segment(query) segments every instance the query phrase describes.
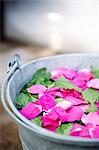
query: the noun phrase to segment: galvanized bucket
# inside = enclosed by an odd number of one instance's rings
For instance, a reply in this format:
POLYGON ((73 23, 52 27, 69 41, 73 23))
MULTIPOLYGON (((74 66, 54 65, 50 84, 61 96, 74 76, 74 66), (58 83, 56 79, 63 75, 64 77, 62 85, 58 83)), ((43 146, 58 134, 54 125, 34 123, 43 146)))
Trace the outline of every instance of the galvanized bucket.
POLYGON ((30 121, 25 118, 20 114, 16 108, 14 103, 16 95, 18 94, 20 90, 31 78, 34 72, 38 69, 42 67, 47 67, 49 71, 57 67, 62 67, 72 68, 76 67, 79 69, 83 68, 88 67, 92 65, 99 68, 99 54, 64 54, 66 55, 61 55, 40 59, 31 61, 23 66, 20 65, 20 60, 18 55, 17 54, 9 64, 10 66, 9 72, 7 74, 2 86, 1 96, 3 105, 8 114, 10 115, 17 124, 19 133, 19 136, 21 140, 23 149, 26 150, 88 150, 89 147, 90 149, 91 150, 99 150, 99 139, 90 139, 73 137, 62 135, 49 131, 37 126, 30 121))

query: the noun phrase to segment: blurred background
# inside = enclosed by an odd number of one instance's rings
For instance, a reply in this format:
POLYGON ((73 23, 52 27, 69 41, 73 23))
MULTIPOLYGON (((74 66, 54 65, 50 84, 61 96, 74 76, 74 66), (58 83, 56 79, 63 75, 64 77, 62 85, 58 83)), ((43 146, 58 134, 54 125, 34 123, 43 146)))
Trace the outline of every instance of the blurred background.
MULTIPOLYGON (((12 58, 15 53, 19 53, 22 58, 22 63, 25 63, 30 60, 41 57, 55 55, 65 53, 75 53, 80 52, 91 53, 95 53, 99 52, 99 0, 1 0, 0 3, 0 71, 0 87, 1 87, 3 79, 6 73, 6 65, 8 61, 12 58)), ((21 148, 20 141, 19 141, 15 124, 13 124, 9 117, 4 112, 0 102, 0 145, 2 150, 20 150, 21 148)))

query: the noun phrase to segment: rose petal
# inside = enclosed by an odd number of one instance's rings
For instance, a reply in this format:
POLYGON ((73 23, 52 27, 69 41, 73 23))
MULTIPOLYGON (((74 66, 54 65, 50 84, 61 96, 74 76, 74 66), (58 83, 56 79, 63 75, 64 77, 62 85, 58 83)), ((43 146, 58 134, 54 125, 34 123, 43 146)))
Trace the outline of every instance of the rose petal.
POLYGON ((46 111, 50 109, 56 105, 55 101, 53 97, 54 96, 48 95, 43 95, 43 97, 42 95, 36 103, 42 106, 43 111, 46 111))
POLYGON ((42 107, 39 105, 34 104, 31 102, 29 102, 29 103, 25 105, 22 109, 22 110, 19 111, 20 113, 28 119, 33 119, 37 117, 42 111, 42 107))
POLYGON ((43 127, 44 128, 51 131, 55 132, 57 127, 51 125, 43 127))
POLYGON ((87 84, 87 87, 97 89, 99 89, 99 79, 94 79, 90 80, 87 84))
POLYGON ((73 106, 74 105, 84 104, 85 102, 81 99, 76 98, 72 96, 67 96, 65 99, 71 102, 73 106))
POLYGON ((89 133, 92 138, 99 138, 99 126, 97 126, 89 129, 89 133))
POLYGON ((55 93, 59 90, 61 89, 58 87, 55 87, 47 89, 46 93, 44 93, 50 95, 55 96, 55 93))
POLYGON ((72 89, 73 95, 73 96, 77 98, 82 99, 82 95, 74 89, 72 89))
POLYGON ((86 115, 86 114, 83 115, 81 119, 81 121, 85 124, 91 123, 91 124, 95 125, 99 125, 99 116, 98 112, 90 112, 90 113, 86 115))
POLYGON ((65 75, 65 78, 72 80, 76 75, 76 71, 72 69, 69 70, 67 69, 64 75, 65 75))
POLYGON ((47 113, 43 114, 44 117, 48 117, 46 118, 54 121, 56 121, 59 117, 53 108, 49 113, 47 113))
POLYGON ((58 120, 56 121, 48 119, 48 117, 46 116, 44 116, 41 118, 43 123, 42 124, 43 127, 51 125, 56 127, 59 126, 59 121, 58 120))
POLYGON ((99 100, 96 104, 96 105, 99 109, 99 100))
POLYGON ((84 127, 82 125, 78 124, 74 124, 70 131, 70 135, 73 136, 80 136, 80 134, 84 127))
POLYGON ((68 117, 66 111, 61 107, 55 107, 54 109, 56 113, 57 113, 61 122, 63 122, 67 121, 68 117))
POLYGON ((82 104, 77 106, 84 112, 86 112, 86 110, 90 108, 90 105, 88 104, 82 104))
POLYGON ((51 75, 51 78, 54 80, 58 79, 58 78, 63 76, 64 77, 65 77, 66 69, 67 68, 58 68, 54 70, 51 72, 52 77, 51 75))
POLYGON ((80 88, 84 89, 82 90, 86 89, 86 83, 83 79, 82 81, 82 78, 74 78, 72 81, 72 83, 79 87, 80 88))
POLYGON ((72 105, 72 103, 68 101, 65 100, 61 102, 57 104, 56 103, 56 107, 61 107, 65 110, 69 109, 72 105))
POLYGON ((76 136, 83 137, 90 138, 89 129, 93 126, 90 124, 86 125, 88 126, 83 126, 79 124, 74 124, 74 125, 70 131, 70 135, 72 136, 76 136))
POLYGON ((28 92, 34 94, 41 94, 45 92, 46 91, 46 87, 42 85, 33 85, 27 89, 28 92))
POLYGON ((67 120, 68 122, 72 122, 78 120, 80 120, 83 114, 83 112, 79 107, 75 106, 71 108, 66 111, 68 115, 68 119, 67 120))
POLYGON ((80 70, 77 74, 77 76, 76 77, 80 79, 80 78, 84 81, 89 81, 92 77, 92 73, 90 71, 86 71, 80 70))

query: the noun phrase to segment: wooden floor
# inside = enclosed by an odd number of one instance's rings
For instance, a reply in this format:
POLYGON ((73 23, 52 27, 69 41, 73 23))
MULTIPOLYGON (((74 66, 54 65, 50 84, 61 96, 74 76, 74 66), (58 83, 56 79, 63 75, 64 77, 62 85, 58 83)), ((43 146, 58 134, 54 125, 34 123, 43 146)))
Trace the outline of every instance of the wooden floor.
MULTIPOLYGON (((4 77, 6 74, 6 65, 9 60, 9 57, 11 60, 11 58, 15 53, 19 53, 21 55, 22 59, 22 63, 24 63, 28 61, 33 59, 42 57, 52 55, 59 54, 62 52, 50 50, 36 45, 24 45, 17 43, 13 43, 9 42, 11 43, 4 43, 0 44, 0 68, 2 68, 2 76, 0 76, 0 86, 2 85, 2 81, 4 77)), ((20 140, 19 140, 17 128, 15 124, 7 114, 2 107, 1 102, 0 103, 0 150, 20 150, 22 149, 21 146, 20 140)))

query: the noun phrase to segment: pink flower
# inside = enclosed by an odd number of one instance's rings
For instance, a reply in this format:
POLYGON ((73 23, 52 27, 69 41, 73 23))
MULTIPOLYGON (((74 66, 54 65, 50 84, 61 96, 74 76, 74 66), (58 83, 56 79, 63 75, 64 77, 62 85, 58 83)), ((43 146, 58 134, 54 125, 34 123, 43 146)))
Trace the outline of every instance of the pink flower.
POLYGON ((74 105, 85 104, 85 103, 82 99, 76 98, 72 96, 67 96, 65 99, 71 102, 73 106, 74 105))
POLYGON ((28 92, 34 94, 41 94, 45 92, 46 91, 46 87, 42 85, 33 85, 27 89, 28 92))
POLYGON ((80 120, 83 114, 83 111, 77 106, 75 106, 71 108, 66 111, 68 115, 68 119, 67 120, 68 122, 72 122, 78 120, 80 120))
POLYGON ((39 105, 34 104, 31 102, 29 102, 29 103, 25 105, 22 109, 22 110, 19 111, 20 113, 28 119, 33 119, 37 117, 42 111, 42 107, 39 105))
POLYGON ((40 97, 37 102, 34 102, 37 104, 42 106, 43 111, 47 111, 56 105, 55 101, 53 97, 54 96, 48 95, 44 95, 40 97))
POLYGON ((98 112, 90 112, 88 115, 84 114, 81 119, 81 121, 85 124, 91 123, 92 124, 95 126, 95 125, 99 125, 99 116, 98 112))
POLYGON ((99 89, 99 79, 94 79, 90 80, 87 84, 87 87, 97 89, 99 89))

